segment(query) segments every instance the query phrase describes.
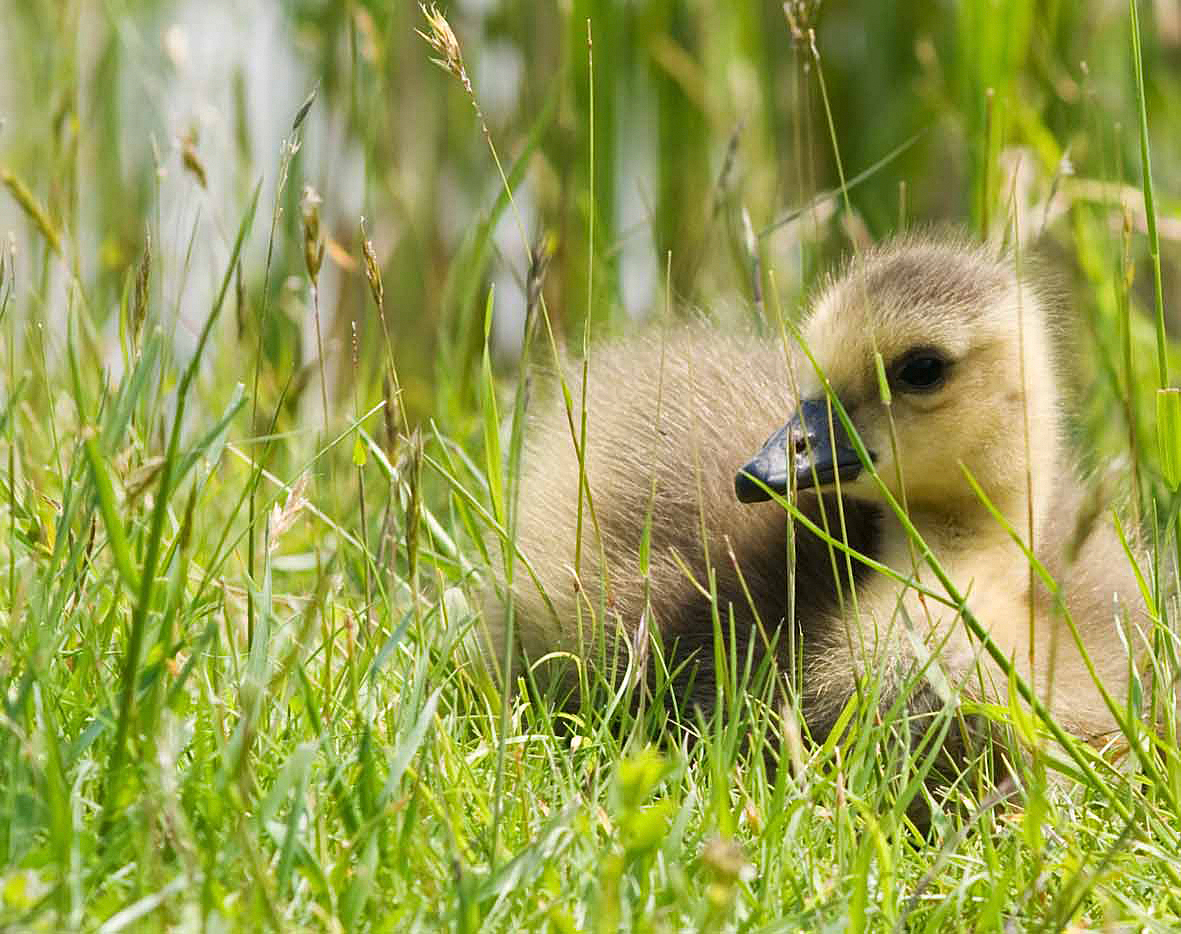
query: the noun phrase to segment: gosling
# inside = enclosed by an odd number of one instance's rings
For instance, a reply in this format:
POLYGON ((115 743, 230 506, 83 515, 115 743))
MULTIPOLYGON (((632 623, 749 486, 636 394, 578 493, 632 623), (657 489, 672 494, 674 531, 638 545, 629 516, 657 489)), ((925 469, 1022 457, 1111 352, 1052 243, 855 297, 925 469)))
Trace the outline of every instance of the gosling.
MULTIPOLYGON (((795 490, 836 490, 853 511, 877 505, 879 526, 873 556, 905 581, 875 573, 861 580, 851 609, 814 626, 805 664, 804 711, 812 731, 824 734, 859 684, 875 678, 881 705, 890 705, 927 655, 936 657, 952 686, 979 700, 1005 701, 1009 679, 967 632, 956 610, 932 596, 945 592, 882 491, 898 503, 979 622, 1068 732, 1099 745, 1118 727, 1072 636, 1061 604, 1031 576, 1029 560, 1008 529, 1015 530, 1054 577, 1098 679, 1117 704, 1126 704, 1130 670, 1127 646, 1142 659, 1146 616, 1132 568, 1110 520, 1085 504, 1075 462, 1068 449, 1054 357, 1050 303, 1041 287, 1016 275, 1013 258, 964 242, 906 238, 858 257, 822 291, 801 331, 814 363, 798 372, 800 401, 793 416, 737 475, 738 498, 752 503, 795 490), (838 399, 869 457, 865 464, 828 399, 838 399)), ((942 702, 930 678, 909 699, 910 711, 937 708, 942 702)))
MULTIPOLYGON (((715 619, 742 666, 749 654, 755 671, 772 654, 778 671, 787 671, 814 621, 827 620, 838 604, 838 587, 849 588, 846 563, 828 543, 790 522, 781 508, 743 509, 734 497, 733 471, 795 404, 783 340, 722 333, 701 323, 593 346, 586 389, 585 487, 579 491, 580 363, 568 365, 574 410, 569 417, 553 374, 542 382, 529 427, 520 483, 516 562, 511 594, 515 612, 514 677, 528 668, 538 680, 553 678, 569 689, 579 684, 579 664, 586 676, 616 684, 628 676, 648 687, 670 674, 671 708, 710 713, 715 701, 715 619), (648 560, 640 557, 648 534, 648 560)), ((806 493, 798 506, 811 520, 862 553, 874 550, 877 508, 852 502, 841 511, 835 498, 806 493)), ((504 655, 506 613, 503 592, 485 602, 490 631, 486 649, 499 664, 504 655)))

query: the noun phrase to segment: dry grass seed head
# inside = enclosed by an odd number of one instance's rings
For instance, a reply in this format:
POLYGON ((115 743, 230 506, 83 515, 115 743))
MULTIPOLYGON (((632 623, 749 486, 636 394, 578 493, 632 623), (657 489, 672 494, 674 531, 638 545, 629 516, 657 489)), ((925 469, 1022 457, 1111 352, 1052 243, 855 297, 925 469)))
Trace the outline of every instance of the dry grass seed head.
MULTIPOLYGON (((48 213, 38 202, 24 182, 5 168, 0 167, 0 180, 7 188, 20 208, 38 229, 56 254, 62 255, 62 240, 60 232, 50 219, 48 213)), ((9 252, 15 252, 14 244, 9 252)))
POLYGON ((379 265, 372 240, 368 237, 364 217, 360 222, 362 237, 362 249, 364 257, 366 277, 375 303, 380 311, 384 308, 384 286, 379 265))
POLYGON ((319 207, 322 203, 322 198, 311 185, 305 185, 301 199, 301 209, 304 232, 304 249, 305 263, 309 276, 313 282, 317 282, 325 250, 324 242, 321 236, 319 207))
POLYGON ((193 175, 199 186, 203 189, 207 189, 207 172, 197 152, 197 134, 196 129, 192 128, 180 138, 180 145, 182 166, 193 175))
POLYGON ((429 44, 438 57, 432 59, 433 62, 456 77, 470 90, 470 86, 457 37, 446 19, 434 4, 428 6, 420 3, 420 9, 426 20, 428 31, 416 30, 417 34, 429 44))
POLYGON ((152 247, 150 231, 145 236, 144 248, 137 274, 133 308, 131 319, 131 333, 133 345, 137 343, 146 317, 150 286, 150 281, 152 262, 152 247))

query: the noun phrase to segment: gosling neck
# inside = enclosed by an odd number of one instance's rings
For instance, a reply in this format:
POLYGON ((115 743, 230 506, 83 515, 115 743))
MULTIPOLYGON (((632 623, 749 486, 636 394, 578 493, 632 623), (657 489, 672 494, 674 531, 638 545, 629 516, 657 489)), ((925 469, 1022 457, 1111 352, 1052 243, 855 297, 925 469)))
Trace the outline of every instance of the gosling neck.
MULTIPOLYGON (((972 473, 978 493, 958 463, 954 468, 962 479, 956 495, 925 503, 910 503, 908 512, 912 524, 938 558, 949 557, 962 550, 978 551, 994 547, 1016 548, 1012 537, 1014 532, 1026 545, 1039 546, 1042 529, 1046 527, 1055 490, 1062 482, 1071 482, 1066 475, 1068 459, 1063 452, 1058 419, 1031 419, 1028 453, 1014 458, 988 482, 979 472, 972 473)), ((1026 450, 1023 436, 1021 450, 1026 450)))

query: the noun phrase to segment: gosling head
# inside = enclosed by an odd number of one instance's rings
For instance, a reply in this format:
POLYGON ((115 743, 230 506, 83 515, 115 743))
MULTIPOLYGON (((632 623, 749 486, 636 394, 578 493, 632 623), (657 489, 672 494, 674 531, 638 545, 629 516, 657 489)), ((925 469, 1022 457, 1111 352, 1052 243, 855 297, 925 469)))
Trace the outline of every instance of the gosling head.
POLYGON ((1035 290, 1017 279, 1012 258, 962 242, 909 239, 874 250, 852 261, 845 273, 822 292, 802 330, 802 339, 821 372, 805 361, 797 374, 800 401, 797 410, 736 477, 736 494, 744 503, 769 499, 768 489, 781 494, 797 489, 840 487, 843 496, 881 500, 881 489, 864 465, 834 408, 831 413, 824 381, 844 407, 876 473, 892 495, 914 509, 952 510, 977 497, 965 479, 961 463, 1002 510, 1025 492, 1027 453, 1036 479, 1053 475, 1058 445, 1058 405, 1046 311, 1035 290), (883 399, 874 351, 880 354, 891 397, 889 407, 883 399), (1030 444, 1024 443, 1027 416, 1030 444))

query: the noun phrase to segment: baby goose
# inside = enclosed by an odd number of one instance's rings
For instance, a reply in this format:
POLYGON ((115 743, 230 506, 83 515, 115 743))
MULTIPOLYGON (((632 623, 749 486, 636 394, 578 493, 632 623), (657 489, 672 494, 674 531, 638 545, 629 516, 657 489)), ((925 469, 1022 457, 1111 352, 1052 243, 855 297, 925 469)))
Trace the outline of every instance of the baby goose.
MULTIPOLYGON (((908 238, 860 256, 823 291, 803 329, 803 341, 817 362, 798 371, 800 403, 791 419, 737 475, 737 492, 746 502, 769 499, 765 489, 838 489, 847 503, 888 503, 827 401, 829 392, 841 402, 885 489, 900 504, 975 616, 1069 733, 1098 741, 1117 727, 1055 601, 1041 585, 1032 586, 1028 559, 968 480, 969 474, 1005 521, 1027 542, 1061 585, 1061 596, 1102 683, 1118 703, 1126 702, 1130 663, 1118 629, 1123 622, 1143 623, 1144 611, 1133 572, 1110 522, 1079 523, 1084 507, 1072 459, 1066 447, 1046 300, 1036 287, 1020 280, 1010 259, 965 243, 908 238), (891 404, 883 403, 875 353, 880 355, 890 388, 891 404)), ((1004 699, 1008 679, 968 635, 953 609, 884 574, 872 574, 856 588, 856 611, 833 617, 806 647, 804 713, 814 731, 824 732, 862 678, 873 673, 888 704, 916 662, 915 637, 938 656, 951 681, 979 699, 1004 699)), ((944 591, 889 505, 883 508, 875 558, 899 574, 941 595, 944 591)), ((916 701, 919 709, 937 704, 933 695, 916 701)), ((1133 631, 1129 644, 1143 644, 1133 631)))
MULTIPOLYGON (((659 633, 668 669, 680 671, 673 685, 678 700, 708 710, 715 697, 713 602, 708 594, 712 572, 722 631, 728 634, 731 607, 736 619, 735 641, 743 663, 751 641, 756 666, 772 644, 784 671, 798 635, 778 632, 784 620, 794 617, 806 641, 811 621, 825 619, 835 603, 837 564, 822 540, 798 528, 794 538, 795 563, 789 564, 788 518, 780 508, 743 509, 734 497, 733 471, 793 406, 782 341, 726 335, 699 325, 593 347, 586 395, 587 425, 581 548, 577 547, 580 467, 569 418, 556 390, 534 407, 521 478, 517 546, 537 575, 535 581, 518 561, 512 589, 519 654, 532 663, 550 656, 552 672, 574 684, 572 657, 586 660, 609 679, 618 679, 629 668, 638 679, 651 673, 649 631, 659 633), (646 528, 651 529, 647 574, 640 558, 646 528)), ((876 509, 853 504, 844 510, 845 528, 852 548, 873 550, 876 509)), ((816 494, 804 494, 799 508, 839 536, 840 518, 835 500, 828 496, 823 518, 816 494)), ((494 658, 503 659, 504 615, 500 598, 492 598, 487 609, 494 658)), ((571 387, 578 430, 580 386, 571 387)))

